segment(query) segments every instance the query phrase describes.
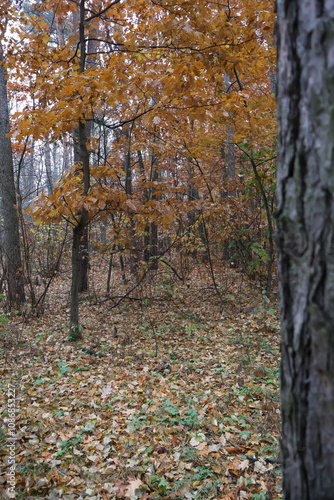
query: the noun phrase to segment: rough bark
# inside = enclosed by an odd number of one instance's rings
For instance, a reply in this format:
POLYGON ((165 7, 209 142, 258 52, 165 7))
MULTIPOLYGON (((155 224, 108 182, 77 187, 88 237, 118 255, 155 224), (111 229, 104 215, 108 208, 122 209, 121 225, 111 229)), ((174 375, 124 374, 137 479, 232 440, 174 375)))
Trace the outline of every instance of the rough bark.
POLYGON ((279 129, 278 210, 277 214, 281 303, 282 345, 281 382, 283 487, 285 500, 332 500, 334 496, 334 223, 334 27, 334 3, 322 0, 278 0, 279 61, 278 86, 279 108, 279 129))
POLYGON ((7 284, 7 300, 10 305, 18 305, 25 301, 24 282, 20 250, 19 223, 15 187, 14 172, 11 142, 7 135, 9 132, 9 112, 7 96, 6 74, 3 64, 3 54, 0 40, 0 182, 1 212, 3 219, 3 223, 2 246, 4 254, 4 267, 7 284))

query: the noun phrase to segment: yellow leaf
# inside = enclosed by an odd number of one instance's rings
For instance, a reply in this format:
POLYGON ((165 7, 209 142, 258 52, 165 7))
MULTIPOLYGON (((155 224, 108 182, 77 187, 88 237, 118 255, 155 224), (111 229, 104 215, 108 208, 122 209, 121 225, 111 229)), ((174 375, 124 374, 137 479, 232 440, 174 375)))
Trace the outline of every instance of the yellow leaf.
POLYGON ((59 211, 58 208, 55 208, 55 209, 51 211, 48 215, 49 217, 53 217, 54 215, 58 214, 59 211))

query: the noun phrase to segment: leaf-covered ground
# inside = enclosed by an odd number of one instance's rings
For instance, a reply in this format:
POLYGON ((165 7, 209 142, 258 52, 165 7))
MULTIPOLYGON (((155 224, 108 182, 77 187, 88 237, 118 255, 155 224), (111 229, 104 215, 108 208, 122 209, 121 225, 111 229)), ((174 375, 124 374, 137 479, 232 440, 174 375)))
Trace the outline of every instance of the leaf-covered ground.
POLYGON ((16 499, 24 499, 183 499, 213 500, 244 499, 262 500, 280 499, 278 374, 279 354, 279 334, 276 305, 270 302, 253 283, 248 285, 233 270, 222 270, 219 297, 204 269, 193 271, 191 278, 181 283, 167 268, 134 290, 129 297, 113 308, 125 289, 115 281, 112 293, 116 298, 107 301, 104 290, 106 278, 102 268, 95 268, 90 293, 82 296, 80 313, 85 335, 81 343, 74 344, 67 340, 69 276, 60 276, 49 293, 45 314, 39 317, 12 317, 8 325, 1 327, 1 377, 3 404, 1 416, 2 430, 0 435, 2 460, 0 483, 1 498, 6 498, 8 463, 7 392, 8 384, 16 385, 16 499))

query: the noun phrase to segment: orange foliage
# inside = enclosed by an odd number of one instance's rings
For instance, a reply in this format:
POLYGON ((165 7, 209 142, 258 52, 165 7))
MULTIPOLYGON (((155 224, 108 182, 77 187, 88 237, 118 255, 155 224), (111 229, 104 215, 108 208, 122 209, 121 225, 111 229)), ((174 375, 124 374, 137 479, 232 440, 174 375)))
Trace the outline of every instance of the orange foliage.
POLYGON ((239 219, 247 218, 247 186, 252 186, 252 197, 258 191, 248 159, 235 145, 242 145, 242 150, 257 155, 260 175, 269 194, 271 189, 275 138, 275 101, 270 78, 276 64, 273 33, 274 18, 273 5, 266 0, 235 0, 226 3, 203 0, 114 2, 86 0, 84 32, 86 57, 84 71, 78 71, 82 48, 74 15, 78 7, 69 0, 50 0, 32 4, 32 13, 24 19, 18 16, 21 26, 21 41, 17 43, 17 35, 8 41, 8 66, 16 84, 16 99, 22 98, 22 108, 15 116, 15 140, 22 143, 28 135, 38 141, 47 137, 56 140, 72 133, 79 121, 95 123, 88 143, 91 155, 97 154, 99 143, 98 130, 110 130, 113 135, 102 166, 91 167, 92 182, 88 194, 83 197, 80 174, 75 175, 76 166, 61 180, 51 197, 43 196, 31 214, 40 222, 59 221, 63 217, 75 225, 77 216, 84 207, 89 212, 89 220, 105 217, 107 213, 121 211, 131 216, 139 230, 150 221, 172 227, 192 210, 199 211, 214 225, 222 221, 224 238, 230 231, 229 226, 239 212, 239 219), (132 193, 125 193, 124 157, 127 153, 131 156, 132 193), (229 144, 234 144, 235 175, 227 175, 226 150, 229 144), (152 157, 157 159, 159 173, 152 186, 152 157), (49 12, 56 14, 58 33, 46 19, 49 12), (139 150, 145 155, 145 165, 140 165, 137 156, 139 150), (189 196, 189 184, 195 188, 196 198, 189 196))

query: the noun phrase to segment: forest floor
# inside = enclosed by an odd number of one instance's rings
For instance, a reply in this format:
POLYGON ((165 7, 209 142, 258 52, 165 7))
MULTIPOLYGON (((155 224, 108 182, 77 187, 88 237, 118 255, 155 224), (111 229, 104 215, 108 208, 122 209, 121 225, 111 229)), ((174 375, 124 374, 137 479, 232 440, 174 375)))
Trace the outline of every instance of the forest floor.
POLYGON ((278 377, 279 355, 279 333, 277 305, 266 297, 255 283, 249 283, 234 270, 223 268, 218 273, 219 296, 205 267, 196 265, 187 279, 180 281, 168 267, 162 265, 156 276, 146 280, 115 308, 119 298, 126 290, 116 272, 108 301, 105 292, 106 270, 96 263, 92 269, 90 292, 81 296, 80 316, 83 327, 83 340, 77 343, 68 342, 69 292, 69 272, 58 276, 49 291, 44 314, 39 317, 12 315, 0 333, 1 377, 3 408, 1 413, 0 446, 3 466, 0 477, 0 496, 5 500, 9 481, 10 456, 15 456, 15 490, 17 499, 117 499, 274 500, 281 498, 278 439, 280 430, 278 377), (8 418, 7 405, 16 408, 14 425, 8 418), (17 440, 10 441, 11 429, 17 440))

